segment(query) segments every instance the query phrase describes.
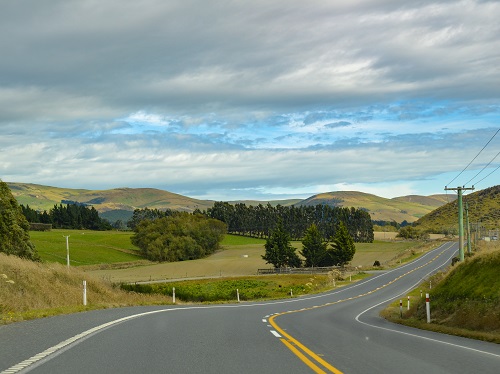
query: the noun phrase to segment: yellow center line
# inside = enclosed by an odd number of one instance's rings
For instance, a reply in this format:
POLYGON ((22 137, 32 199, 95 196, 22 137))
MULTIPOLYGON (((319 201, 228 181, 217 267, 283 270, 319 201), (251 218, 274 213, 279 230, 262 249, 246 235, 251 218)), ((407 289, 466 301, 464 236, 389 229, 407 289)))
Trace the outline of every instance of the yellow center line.
POLYGON ((312 359, 329 371, 336 374, 343 374, 343 373, 318 355, 305 346, 282 329, 274 320, 276 318, 288 314, 301 312, 311 310, 317 308, 330 306, 347 301, 353 300, 373 293, 374 292, 389 286, 398 280, 412 273, 413 272, 426 266, 433 262, 445 252, 449 248, 446 248, 441 252, 429 261, 397 277, 391 281, 375 289, 359 295, 336 301, 301 309, 279 313, 272 316, 268 320, 271 326, 280 334, 287 339, 280 339, 282 343, 303 362, 316 373, 327 373, 311 360, 312 359), (307 356, 311 358, 310 360, 307 356))

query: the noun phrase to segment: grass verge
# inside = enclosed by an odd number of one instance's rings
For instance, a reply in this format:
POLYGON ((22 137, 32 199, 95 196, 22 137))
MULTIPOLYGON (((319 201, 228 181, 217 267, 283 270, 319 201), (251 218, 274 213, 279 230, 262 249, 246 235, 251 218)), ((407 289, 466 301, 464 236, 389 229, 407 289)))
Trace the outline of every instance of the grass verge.
POLYGON ((389 305, 385 310, 381 312, 381 316, 393 322, 424 329, 493 342, 500 343, 500 249, 476 254, 465 261, 433 276, 410 293, 410 309, 407 308, 407 299, 403 299, 403 313, 400 313, 399 301, 397 300, 389 305), (427 323, 425 300, 425 293, 430 293, 430 308, 431 322, 427 323))
POLYGON ((160 295, 147 295, 124 291, 108 282, 83 272, 79 269, 73 267, 69 269, 62 265, 55 263, 48 264, 32 262, 0 253, 0 324, 61 314, 122 306, 164 304, 171 303, 171 298, 160 295), (83 306, 83 280, 87 280, 87 306, 83 306))
POLYGON ((368 276, 364 274, 353 275, 351 280, 347 279, 341 279, 337 276, 332 274, 324 275, 314 275, 300 274, 286 275, 279 275, 244 277, 234 277, 222 279, 206 279, 176 282, 139 284, 124 284, 120 287, 126 290, 148 294, 172 295, 175 287, 176 298, 185 302, 236 302, 238 293, 241 301, 248 301, 289 298, 327 291, 334 287, 339 287, 368 276))

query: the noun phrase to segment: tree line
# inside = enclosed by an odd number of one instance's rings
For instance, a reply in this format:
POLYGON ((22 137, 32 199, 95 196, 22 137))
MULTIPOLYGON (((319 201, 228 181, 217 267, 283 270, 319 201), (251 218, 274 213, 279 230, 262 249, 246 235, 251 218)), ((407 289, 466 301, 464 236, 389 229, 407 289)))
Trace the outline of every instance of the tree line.
POLYGON ((344 223, 349 234, 355 242, 374 242, 373 225, 369 213, 362 209, 342 207, 332 207, 327 205, 305 206, 293 206, 287 207, 279 205, 274 207, 269 204, 265 205, 250 206, 240 203, 233 205, 226 202, 215 202, 212 208, 208 208, 204 214, 211 218, 217 219, 225 223, 228 228, 228 233, 263 238, 268 238, 280 220, 283 228, 290 236, 292 240, 299 240, 303 238, 307 229, 314 223, 324 239, 332 238, 340 222, 344 223))
POLYGON ((30 223, 34 223, 51 224, 53 228, 74 229, 103 230, 111 230, 112 228, 111 224, 106 220, 100 217, 96 209, 92 206, 90 207, 86 205, 73 203, 64 205, 63 204, 55 205, 48 213, 45 209, 42 213, 29 207, 29 205, 20 205, 23 214, 30 223))

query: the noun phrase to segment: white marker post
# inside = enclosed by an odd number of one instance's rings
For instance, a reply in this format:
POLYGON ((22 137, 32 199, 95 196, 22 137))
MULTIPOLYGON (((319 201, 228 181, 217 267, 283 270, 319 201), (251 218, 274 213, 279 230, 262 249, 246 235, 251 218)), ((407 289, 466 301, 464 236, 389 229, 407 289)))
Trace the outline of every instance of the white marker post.
POLYGON ((426 309, 427 319, 427 323, 430 323, 430 300, 429 295, 430 294, 426 293, 426 309))
POLYGON ((83 280, 83 305, 86 306, 87 304, 87 287, 86 280, 83 280))
POLYGON ((410 296, 408 296, 407 299, 407 310, 410 310, 410 296))
POLYGON ((66 258, 67 262, 67 266, 68 270, 70 266, 69 247, 69 235, 67 236, 62 236, 66 238, 66 249, 67 254, 66 258))
POLYGON ((293 291, 294 290, 290 289, 290 296, 293 297, 293 291))
POLYGON ((173 292, 172 297, 174 305, 176 302, 175 291, 175 287, 173 287, 173 292))
POLYGON ((237 290, 237 302, 239 303, 240 302, 240 298, 239 291, 237 288, 236 292, 237 290))
POLYGON ((402 300, 400 300, 400 315, 401 319, 403 315, 402 308, 402 300))

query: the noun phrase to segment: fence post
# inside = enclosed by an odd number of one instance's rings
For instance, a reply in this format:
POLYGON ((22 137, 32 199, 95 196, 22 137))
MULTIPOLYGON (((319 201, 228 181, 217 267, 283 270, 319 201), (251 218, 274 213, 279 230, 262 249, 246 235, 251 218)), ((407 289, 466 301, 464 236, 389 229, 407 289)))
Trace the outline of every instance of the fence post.
POLYGON ((175 288, 174 286, 173 288, 173 292, 172 297, 174 305, 176 303, 175 288))
POLYGON ((430 300, 429 295, 430 294, 426 293, 426 309, 427 319, 427 323, 430 323, 430 300))
POLYGON ((86 306, 87 304, 87 289, 86 280, 83 280, 83 305, 86 306))

